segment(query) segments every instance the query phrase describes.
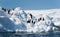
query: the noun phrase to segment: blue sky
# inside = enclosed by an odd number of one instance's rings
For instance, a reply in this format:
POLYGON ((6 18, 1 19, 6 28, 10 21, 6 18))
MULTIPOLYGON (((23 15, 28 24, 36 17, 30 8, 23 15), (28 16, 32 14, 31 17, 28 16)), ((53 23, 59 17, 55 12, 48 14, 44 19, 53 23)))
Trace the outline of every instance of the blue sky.
POLYGON ((35 10, 48 9, 56 9, 60 8, 60 0, 0 0, 0 6, 1 6, 8 9, 12 9, 16 7, 21 7, 22 9, 31 10, 35 10))

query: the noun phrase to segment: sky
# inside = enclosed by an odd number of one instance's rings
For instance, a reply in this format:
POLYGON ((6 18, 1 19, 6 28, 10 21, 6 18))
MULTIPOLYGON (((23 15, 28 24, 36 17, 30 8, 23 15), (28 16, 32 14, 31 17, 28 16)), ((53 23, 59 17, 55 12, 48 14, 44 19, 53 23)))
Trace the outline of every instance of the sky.
POLYGON ((46 9, 59 9, 60 7, 60 0, 0 0, 0 6, 8 9, 12 9, 18 7, 20 7, 25 10, 40 10, 43 9, 41 10, 46 9))

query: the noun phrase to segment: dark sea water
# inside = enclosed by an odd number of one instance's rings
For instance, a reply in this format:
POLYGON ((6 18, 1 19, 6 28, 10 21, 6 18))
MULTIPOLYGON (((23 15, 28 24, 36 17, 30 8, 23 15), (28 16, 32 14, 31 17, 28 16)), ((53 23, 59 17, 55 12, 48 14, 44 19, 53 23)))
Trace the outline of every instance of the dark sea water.
POLYGON ((0 32, 0 37, 60 37, 60 32, 53 32, 41 33, 33 33, 21 32, 0 32))

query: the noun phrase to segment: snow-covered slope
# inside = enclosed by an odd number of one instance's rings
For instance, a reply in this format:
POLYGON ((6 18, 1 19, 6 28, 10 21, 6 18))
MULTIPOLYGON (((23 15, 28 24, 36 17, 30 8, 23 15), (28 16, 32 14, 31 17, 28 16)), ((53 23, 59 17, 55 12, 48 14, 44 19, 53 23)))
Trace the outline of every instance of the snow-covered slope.
POLYGON ((14 26, 14 22, 13 22, 9 19, 8 15, 7 15, 2 11, 0 11, 0 32, 10 31, 11 29, 11 31, 16 29, 14 29, 15 27, 14 26))
POLYGON ((56 28, 58 30, 60 26, 60 22, 59 24, 60 20, 60 9, 56 9, 46 10, 23 10, 19 7, 16 8, 13 10, 14 9, 10 10, 9 15, 8 13, 8 9, 6 13, 6 11, 4 12, 1 8, 0 13, 0 31, 21 31, 34 32, 43 32, 54 31, 56 28))

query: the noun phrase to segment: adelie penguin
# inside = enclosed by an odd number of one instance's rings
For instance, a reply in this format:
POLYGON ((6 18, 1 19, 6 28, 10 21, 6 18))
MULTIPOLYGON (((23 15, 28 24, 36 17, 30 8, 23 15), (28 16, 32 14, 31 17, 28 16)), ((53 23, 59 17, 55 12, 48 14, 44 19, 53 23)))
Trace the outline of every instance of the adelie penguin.
POLYGON ((27 23, 30 23, 31 20, 28 20, 27 23))
POLYGON ((8 14, 10 14, 10 10, 8 10, 8 14))
POLYGON ((43 17, 43 22, 45 20, 43 17))
POLYGON ((30 14, 31 18, 32 20, 32 14, 30 14))
POLYGON ((40 18, 37 20, 40 21, 42 19, 40 18))
POLYGON ((3 8, 1 9, 6 12, 7 9, 3 8))

